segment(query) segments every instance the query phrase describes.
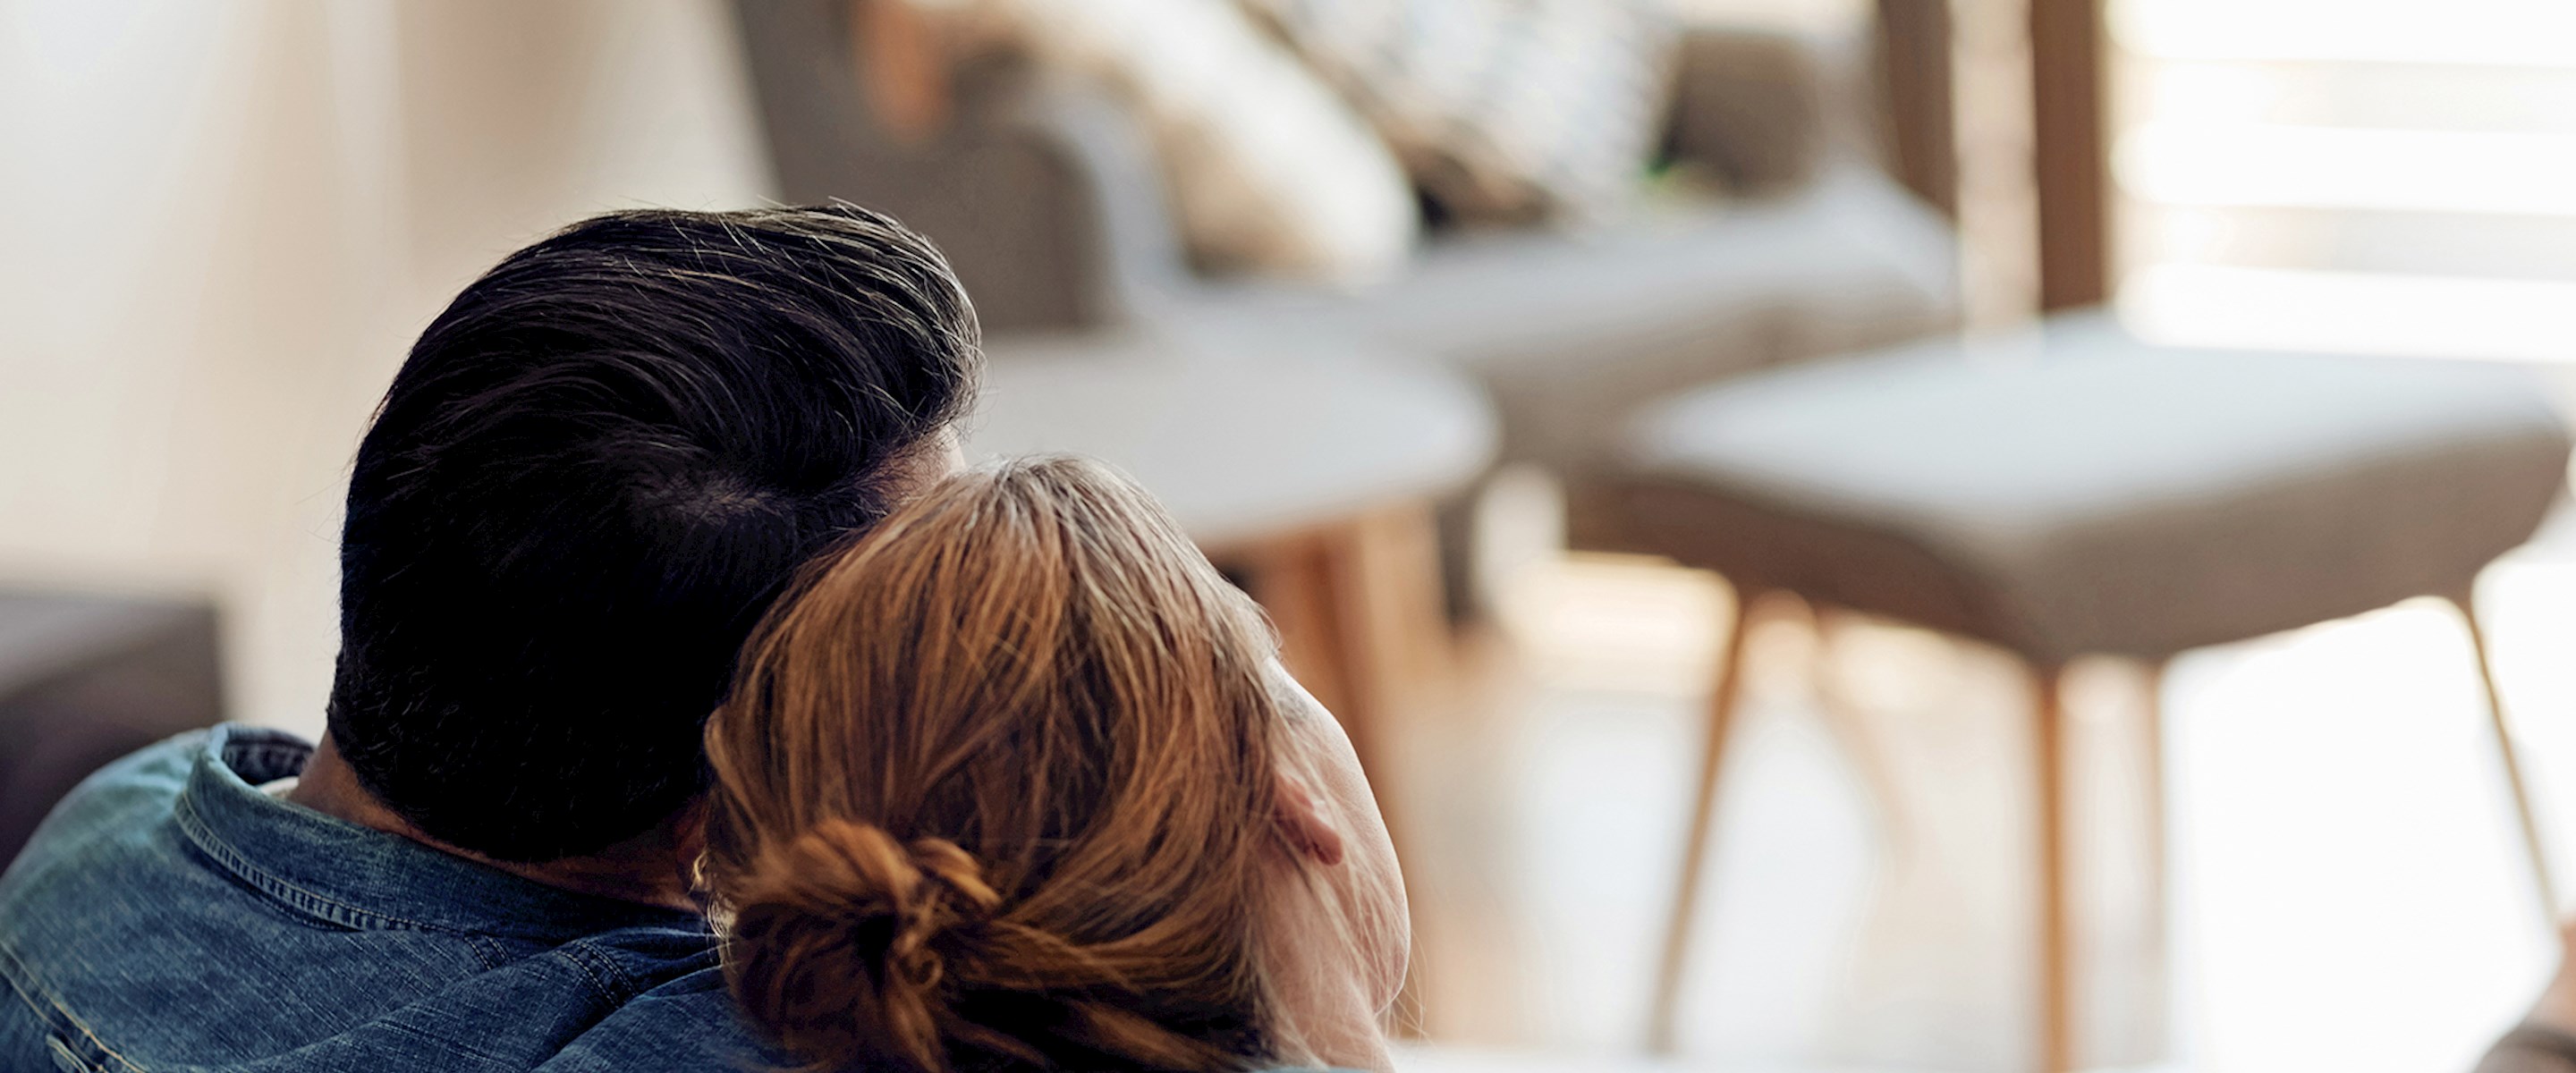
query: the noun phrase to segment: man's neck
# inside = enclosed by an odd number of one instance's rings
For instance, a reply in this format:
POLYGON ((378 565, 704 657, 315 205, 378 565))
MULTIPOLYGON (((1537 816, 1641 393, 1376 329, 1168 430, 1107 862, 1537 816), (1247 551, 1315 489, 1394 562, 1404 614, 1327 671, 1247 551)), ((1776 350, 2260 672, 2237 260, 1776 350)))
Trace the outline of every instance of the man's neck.
POLYGON ((691 876, 695 853, 693 809, 684 809, 644 833, 595 853, 535 863, 500 860, 430 837, 385 805, 363 786, 326 733, 285 800, 357 825, 405 837, 420 844, 546 885, 592 895, 693 912, 703 909, 693 894, 691 876))

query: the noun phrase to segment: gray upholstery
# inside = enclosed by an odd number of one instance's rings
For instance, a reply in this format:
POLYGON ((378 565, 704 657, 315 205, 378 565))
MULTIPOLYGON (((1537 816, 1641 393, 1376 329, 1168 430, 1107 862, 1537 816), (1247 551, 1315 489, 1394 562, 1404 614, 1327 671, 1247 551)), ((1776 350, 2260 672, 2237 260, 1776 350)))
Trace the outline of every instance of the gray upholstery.
POLYGON ((2142 345, 2101 316, 2083 316, 1971 353, 1956 345, 1924 345, 1773 373, 1686 393, 1643 413, 1629 428, 1627 506, 1634 531, 1652 547, 1755 587, 1774 587, 2003 644, 2045 664, 2088 652, 2159 656, 2353 614, 2416 595, 2459 593, 2492 558, 2526 540, 2564 485, 2570 442, 2560 419, 2520 369, 2459 363, 2183 350, 2142 345))
POLYGON ((1262 338, 1227 331, 1206 339, 1178 322, 1149 331, 1011 337, 993 342, 981 403, 966 436, 970 457, 1076 451, 1122 467, 1153 491, 1194 540, 1212 548, 1355 514, 1388 503, 1441 496, 1470 480, 1490 463, 1494 443, 1493 414, 1470 385, 1443 368, 1354 342, 1319 340, 1311 332, 1262 338))
POLYGON ((976 304, 987 331, 1102 325, 1124 320, 1134 302, 1130 289, 1175 287, 1187 270, 1163 202, 1146 137, 1095 87, 1040 79, 1006 65, 990 64, 958 80, 960 118, 927 143, 908 145, 885 131, 861 94, 845 0, 741 0, 735 7, 781 196, 791 204, 845 199, 890 212, 939 242, 976 304))
POLYGON ((1955 254, 1948 228, 1877 171, 1849 167, 1794 193, 1729 209, 1702 208, 1579 239, 1535 230, 1463 236, 1433 243, 1409 275, 1363 295, 1240 291, 1233 301, 1309 328, 1323 326, 1445 360, 1483 380, 1503 414, 1503 453, 1572 474, 1588 470, 1610 445, 1608 435, 1630 411, 1664 394, 1763 366, 1914 338, 1950 325, 1955 315, 1955 254))
POLYGON ((1672 142, 1754 197, 1738 202, 1686 199, 1612 232, 1579 236, 1536 228, 1437 237, 1399 278, 1355 294, 1194 276, 1180 251, 1144 137, 1096 90, 995 68, 960 78, 966 120, 927 145, 899 145, 880 131, 857 91, 842 0, 736 0, 782 189, 795 202, 840 196, 884 207, 920 226, 949 252, 997 343, 1018 330, 1102 329, 1154 339, 1174 324, 1209 351, 1258 350, 1261 340, 1299 333, 1359 340, 1371 351, 1432 356, 1482 381, 1501 410, 1502 456, 1542 463, 1573 480, 1578 542, 1616 543, 1585 505, 1614 428, 1634 408, 1669 391, 1770 364, 1900 340, 1951 324, 1956 316, 1955 250, 1944 221, 1862 160, 1848 135, 1858 47, 1773 33, 1695 30, 1684 59, 1672 142))
POLYGON ((1464 377, 1373 341, 1265 316, 1232 316, 1225 298, 1245 289, 1195 276, 1182 249, 1146 131, 1102 87, 991 64, 960 74, 959 118, 928 143, 908 144, 885 133, 859 93, 844 0, 737 0, 736 9, 783 194, 796 203, 845 198, 890 211, 938 241, 975 301, 993 363, 968 447, 978 455, 1067 450, 1097 455, 1127 469, 1164 499, 1196 539, 1218 545, 1270 530, 1320 524, 1403 497, 1448 495, 1490 466, 1496 436, 1490 403, 1464 377))
POLYGON ((223 719, 215 612, 204 604, 0 591, 0 864, 14 857, 52 804, 98 766, 161 738, 223 719))

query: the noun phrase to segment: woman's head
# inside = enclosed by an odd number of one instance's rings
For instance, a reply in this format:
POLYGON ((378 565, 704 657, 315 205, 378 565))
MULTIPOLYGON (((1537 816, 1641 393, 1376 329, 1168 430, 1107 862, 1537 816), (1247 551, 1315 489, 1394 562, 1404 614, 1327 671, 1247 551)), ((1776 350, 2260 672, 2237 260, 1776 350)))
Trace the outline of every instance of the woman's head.
POLYGON ((1215 1069, 1307 1055, 1279 996, 1300 994, 1312 966, 1283 965, 1275 930, 1326 918, 1359 950, 1402 950, 1401 903, 1373 810, 1347 801, 1347 746, 1278 672, 1258 613, 1213 571, 1142 491, 1094 464, 1046 459, 958 477, 898 511, 858 543, 818 565, 747 646, 733 696, 709 725, 706 744, 717 777, 708 832, 710 887, 732 919, 728 972, 744 1010, 810 1063, 924 1069, 1029 1067, 1215 1069), (1353 882, 1323 882, 1322 872, 1377 873, 1353 882))

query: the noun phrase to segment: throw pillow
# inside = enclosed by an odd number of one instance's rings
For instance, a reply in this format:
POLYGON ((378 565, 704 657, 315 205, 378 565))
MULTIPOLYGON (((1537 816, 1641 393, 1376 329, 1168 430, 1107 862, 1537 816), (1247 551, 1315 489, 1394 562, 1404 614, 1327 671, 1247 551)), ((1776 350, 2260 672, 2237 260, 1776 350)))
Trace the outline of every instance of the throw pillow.
POLYGON ((1355 284, 1389 274, 1410 256, 1419 230, 1419 204, 1400 164, 1363 118, 1241 9, 1224 0, 946 0, 922 6, 969 20, 972 39, 1003 41, 1050 66, 1098 77, 1130 97, 1150 127, 1184 238, 1202 269, 1355 284))
POLYGON ((1658 0, 1241 0, 1342 91, 1389 141, 1421 187, 1445 210, 1464 219, 1518 221, 1550 216, 1587 222, 1613 216, 1626 206, 1656 144, 1672 75, 1678 32, 1658 0))

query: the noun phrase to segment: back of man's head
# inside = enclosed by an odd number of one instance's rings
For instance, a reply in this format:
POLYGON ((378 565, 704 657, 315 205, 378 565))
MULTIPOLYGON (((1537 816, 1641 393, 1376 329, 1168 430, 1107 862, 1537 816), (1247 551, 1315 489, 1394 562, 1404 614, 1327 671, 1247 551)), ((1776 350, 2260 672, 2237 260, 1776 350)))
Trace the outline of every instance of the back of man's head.
POLYGON ((867 210, 838 207, 721 213, 627 212, 590 219, 514 254, 465 290, 422 335, 392 385, 355 461, 342 548, 342 646, 329 712, 330 735, 366 789, 428 837, 503 860, 537 861, 595 852, 650 829, 702 788, 701 724, 721 697, 739 644, 797 566, 822 547, 880 517, 917 467, 946 448, 942 431, 970 404, 981 361, 972 311, 941 256, 922 238, 867 210))

